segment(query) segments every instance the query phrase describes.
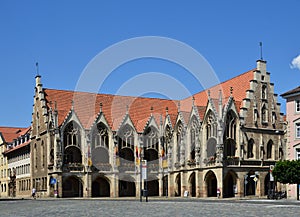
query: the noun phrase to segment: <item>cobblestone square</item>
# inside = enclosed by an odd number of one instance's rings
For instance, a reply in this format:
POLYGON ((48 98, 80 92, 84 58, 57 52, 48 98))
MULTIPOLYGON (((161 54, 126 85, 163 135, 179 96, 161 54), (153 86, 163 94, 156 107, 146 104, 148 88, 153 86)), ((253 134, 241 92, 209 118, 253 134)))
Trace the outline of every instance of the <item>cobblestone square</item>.
POLYGON ((67 216, 149 216, 170 216, 174 217, 181 216, 233 216, 237 217, 242 216, 258 216, 265 217, 269 216, 278 217, 286 216, 293 217, 300 216, 300 203, 296 202, 283 201, 274 201, 218 200, 163 200, 150 200, 148 203, 144 202, 142 203, 137 200, 86 200, 76 199, 68 200, 64 199, 52 200, 38 200, 26 200, 4 201, 0 201, 0 216, 58 216, 62 217, 67 216))

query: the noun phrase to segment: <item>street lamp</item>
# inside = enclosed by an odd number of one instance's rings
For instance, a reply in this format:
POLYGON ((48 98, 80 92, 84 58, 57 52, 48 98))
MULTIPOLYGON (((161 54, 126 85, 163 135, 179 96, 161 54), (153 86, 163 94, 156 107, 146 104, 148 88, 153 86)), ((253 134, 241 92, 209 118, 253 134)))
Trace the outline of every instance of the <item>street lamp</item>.
POLYGON ((142 202, 143 191, 142 186, 143 179, 142 174, 142 162, 144 155, 143 144, 143 140, 142 138, 144 137, 140 136, 139 139, 141 152, 140 154, 140 158, 139 162, 140 166, 140 202, 142 202))

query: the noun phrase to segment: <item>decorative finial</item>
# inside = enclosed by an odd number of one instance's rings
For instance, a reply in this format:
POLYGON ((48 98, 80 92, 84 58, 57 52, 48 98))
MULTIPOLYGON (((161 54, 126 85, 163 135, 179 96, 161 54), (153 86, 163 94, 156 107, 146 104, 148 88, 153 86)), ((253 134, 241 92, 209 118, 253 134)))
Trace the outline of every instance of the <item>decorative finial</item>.
POLYGON ((178 103, 178 112, 180 112, 180 100, 178 103))
POLYGON ((230 93, 232 96, 233 91, 233 87, 231 85, 230 89, 230 93))
POLYGON ((126 114, 130 113, 129 112, 129 107, 130 106, 126 105, 126 114))
POLYGON ((210 98, 210 90, 208 90, 208 98, 210 98))
POLYGON ((168 107, 166 107, 166 114, 168 114, 168 107))
POLYGON ((194 107, 195 98, 196 97, 192 96, 192 104, 194 107))
POLYGON ((39 76, 39 69, 38 62, 36 62, 36 68, 37 76, 39 76))
POLYGON ((153 107, 152 105, 150 109, 151 111, 151 117, 153 114, 153 107))
POLYGON ((71 101, 72 106, 71 109, 74 110, 74 100, 71 101))
POLYGON ((100 102, 100 112, 102 112, 102 106, 103 106, 102 102, 100 102))

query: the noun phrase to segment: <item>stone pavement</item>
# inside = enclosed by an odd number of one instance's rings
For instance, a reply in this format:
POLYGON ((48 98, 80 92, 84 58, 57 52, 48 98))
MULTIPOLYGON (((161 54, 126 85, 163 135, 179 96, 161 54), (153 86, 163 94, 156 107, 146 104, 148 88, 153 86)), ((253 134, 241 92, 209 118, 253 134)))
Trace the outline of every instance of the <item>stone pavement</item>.
POLYGON ((209 200, 201 199, 202 200, 188 198, 166 199, 161 200, 158 198, 154 199, 150 198, 148 203, 139 201, 139 199, 130 199, 124 198, 122 199, 73 199, 41 199, 33 200, 29 199, 19 200, 0 200, 0 216, 41 216, 45 217, 50 216, 58 216, 62 217, 66 216, 120 216, 124 217, 129 216, 141 216, 145 217, 150 216, 169 216, 173 217, 182 216, 215 216, 226 217, 231 216, 238 217, 259 216, 264 217, 268 216, 277 217, 281 217, 285 216, 292 217, 300 216, 300 201, 278 200, 219 200, 213 199, 209 200))

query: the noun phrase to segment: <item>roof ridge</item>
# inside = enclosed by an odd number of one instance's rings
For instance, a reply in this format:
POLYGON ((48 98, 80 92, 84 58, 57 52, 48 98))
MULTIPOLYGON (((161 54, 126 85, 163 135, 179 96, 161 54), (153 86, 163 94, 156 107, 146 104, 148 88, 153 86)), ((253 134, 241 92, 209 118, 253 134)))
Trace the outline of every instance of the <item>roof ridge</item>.
POLYGON ((46 88, 42 88, 45 90, 62 91, 64 92, 79 93, 91 94, 100 95, 110 96, 125 97, 133 98, 146 99, 155 99, 165 101, 181 101, 178 99, 167 99, 155 97, 136 96, 124 95, 115 94, 107 93, 100 93, 84 91, 68 90, 62 89, 46 88))

